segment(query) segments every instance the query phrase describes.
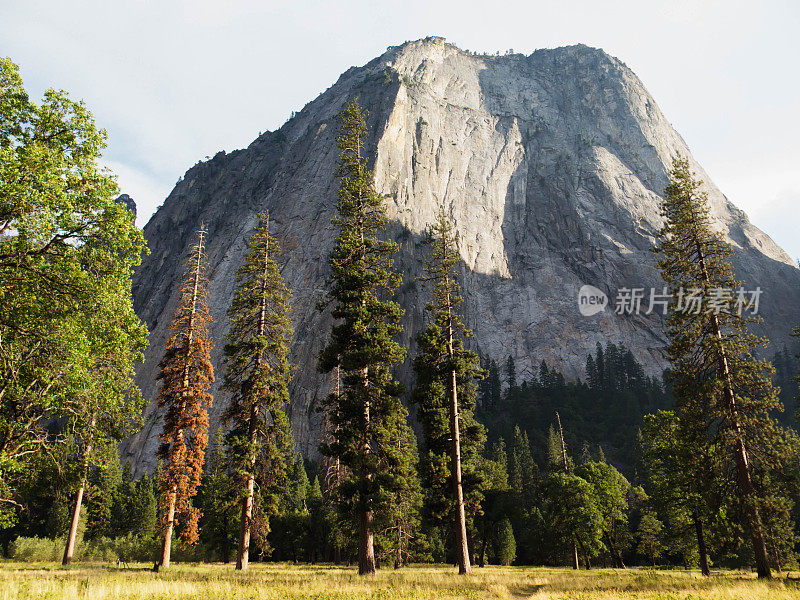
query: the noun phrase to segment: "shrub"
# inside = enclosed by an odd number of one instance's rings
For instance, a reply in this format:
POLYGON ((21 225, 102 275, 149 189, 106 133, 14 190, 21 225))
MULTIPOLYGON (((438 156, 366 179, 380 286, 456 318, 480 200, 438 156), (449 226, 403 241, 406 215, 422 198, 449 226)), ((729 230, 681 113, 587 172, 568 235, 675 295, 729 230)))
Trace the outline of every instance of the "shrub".
POLYGON ((33 537, 18 537, 9 544, 8 551, 8 557, 21 562, 49 562, 60 561, 63 555, 65 543, 65 538, 58 538, 54 539, 33 537))
MULTIPOLYGON (((77 544, 74 559, 80 561, 113 562, 119 559, 126 562, 153 562, 160 542, 156 539, 129 534, 115 538, 101 537, 77 544)), ((60 537, 55 539, 32 537, 20 537, 9 543, 8 558, 22 562, 59 562, 62 558, 66 539, 60 537)))

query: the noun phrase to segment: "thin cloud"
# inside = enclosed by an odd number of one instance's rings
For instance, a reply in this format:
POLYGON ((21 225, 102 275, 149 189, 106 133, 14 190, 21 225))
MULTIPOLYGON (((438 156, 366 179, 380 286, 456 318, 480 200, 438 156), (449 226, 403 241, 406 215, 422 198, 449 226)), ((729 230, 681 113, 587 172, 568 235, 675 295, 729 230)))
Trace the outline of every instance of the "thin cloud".
POLYGON ((519 0, 487 8, 484 0, 428 2, 406 1, 337 3, 239 0, 221 3, 210 0, 121 1, 117 2, 29 0, 0 7, 0 28, 5 52, 20 64, 28 86, 38 94, 47 86, 63 87, 86 102, 110 135, 106 160, 117 168, 121 187, 138 201, 142 221, 164 198, 181 175, 204 156, 244 147, 262 131, 280 126, 287 117, 332 84, 350 66, 363 64, 391 45, 431 35, 443 35, 461 48, 480 51, 513 50, 521 52, 581 42, 600 47, 623 60, 636 72, 718 186, 793 256, 800 254, 795 232, 800 229, 800 211, 780 199, 794 195, 798 160, 800 80, 792 75, 800 48, 800 4, 788 1, 767 3, 672 0, 659 2, 570 0, 542 5, 519 0))

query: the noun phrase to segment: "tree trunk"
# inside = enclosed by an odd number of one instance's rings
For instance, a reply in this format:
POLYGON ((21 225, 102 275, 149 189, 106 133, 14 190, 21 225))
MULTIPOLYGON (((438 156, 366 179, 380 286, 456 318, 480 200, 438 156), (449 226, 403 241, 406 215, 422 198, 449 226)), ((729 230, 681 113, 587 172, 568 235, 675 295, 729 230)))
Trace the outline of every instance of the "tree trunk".
POLYGON ((479 557, 479 567, 484 568, 486 563, 487 541, 488 536, 487 527, 487 523, 488 519, 484 513, 482 532, 482 540, 481 551, 479 557))
MULTIPOLYGON (((236 570, 246 570, 248 566, 252 518, 254 507, 254 498, 256 455, 256 450, 259 402, 260 398, 256 397, 250 397, 250 412, 248 428, 248 437, 251 455, 249 461, 246 495, 242 500, 239 541, 236 570)), ((266 236, 264 246, 263 269, 261 287, 260 309, 257 330, 258 336, 263 336, 266 331, 267 293, 267 279, 268 275, 270 239, 269 228, 269 213, 267 210, 265 220, 266 236)), ((256 361, 256 373, 264 363, 262 352, 259 351, 256 361)))
POLYGON ((585 566, 586 570, 590 570, 591 568, 591 564, 589 555, 582 543, 578 542, 578 547, 579 545, 580 550, 584 557, 585 566))
POLYGON ((701 573, 705 576, 710 576, 710 571, 708 562, 707 551, 705 543, 702 522, 698 515, 694 512, 693 517, 694 523, 698 546, 698 550, 700 558, 701 573))
MULTIPOLYGON (((558 422, 563 464, 565 474, 569 474, 569 466, 567 457, 566 448, 562 426, 559 413, 555 412, 558 422)), ((579 570, 579 564, 577 542, 574 538, 572 551, 573 567, 574 570, 579 570)))
POLYGON ((456 529, 456 546, 455 550, 459 568, 459 574, 471 574, 471 567, 468 546, 462 481, 461 464, 460 437, 458 410, 456 371, 451 369, 451 394, 450 417, 453 440, 451 450, 451 465, 453 492, 456 505, 456 514, 457 518, 456 529))
MULTIPOLYGON (((735 452, 735 459, 740 489, 744 497, 746 511, 752 544, 759 578, 771 578, 771 573, 763 531, 763 526, 757 504, 757 497, 752 482, 747 451, 745 446, 743 433, 740 425, 726 350, 723 345, 723 337, 717 315, 712 313, 712 324, 714 335, 719 342, 719 352, 718 356, 719 368, 724 380, 724 387, 723 394, 731 422, 731 426, 736 433, 735 452)), ((695 244, 702 275, 707 285, 712 285, 706 266, 704 253, 698 239, 695 244)))
POLYGON ((167 503, 166 521, 164 529, 162 544, 161 558, 159 562, 160 567, 167 568, 170 566, 172 533, 174 526, 174 521, 176 498, 176 491, 175 488, 168 494, 167 503))
POLYGON ((779 575, 782 574, 782 569, 781 562, 777 548, 777 546, 773 544, 772 547, 774 559, 775 570, 779 575))
POLYGON ((246 495, 242 500, 242 507, 240 523, 239 541, 236 570, 246 570, 249 562, 249 552, 251 532, 251 528, 254 500, 255 472, 256 457, 253 446, 256 440, 256 430, 258 414, 256 405, 252 403, 248 433, 252 453, 250 459, 249 471, 247 477, 247 488, 246 495))
POLYGON ((402 547, 402 524, 398 524, 397 546, 394 566, 395 570, 401 568, 403 564, 402 547))
POLYGON ((73 556, 76 542, 77 532, 85 487, 87 474, 92 447, 93 433, 96 422, 96 417, 92 414, 87 435, 87 444, 84 451, 80 486, 75 496, 70 529, 66 543, 62 561, 62 565, 66 566, 71 563, 73 556))
POLYGON ((369 575, 374 576, 376 573, 376 568, 374 552, 373 517, 373 510, 366 508, 362 508, 359 513, 359 575, 369 575))
POLYGON ((614 542, 611 534, 607 533, 606 532, 605 537, 607 542, 611 557, 613 561, 617 568, 624 569, 626 568, 621 553, 614 542))
MULTIPOLYGON (((374 551, 374 541, 373 522, 374 516, 372 508, 368 504, 369 500, 362 496, 360 500, 359 515, 359 551, 358 555, 359 561, 359 575, 367 575, 374 576, 376 572, 376 567, 374 551)), ((370 401, 366 397, 363 412, 363 432, 364 436, 363 451, 366 458, 371 452, 369 433, 370 427, 370 401)), ((369 386, 369 368, 364 368, 363 373, 365 389, 369 386)), ((361 476, 368 481, 372 481, 372 475, 362 470, 361 476)))
POLYGON ((240 522, 239 542, 237 556, 236 570, 247 570, 249 561, 249 552, 251 532, 251 526, 254 498, 254 477, 252 472, 248 474, 247 485, 247 494, 242 500, 242 508, 240 522))
MULTIPOLYGON (((453 492, 456 511, 456 546, 455 551, 460 576, 471 574, 471 568, 467 536, 462 480, 459 416, 457 381, 457 375, 455 369, 451 367, 450 374, 450 422, 452 438, 451 453, 451 471, 453 492)), ((447 325, 447 345, 448 355, 451 361, 454 359, 453 330, 449 291, 446 299, 448 316, 447 325)))
POLYGON ((62 561, 62 565, 68 565, 72 562, 76 539, 80 513, 85 485, 83 480, 76 494, 75 499, 71 523, 70 529, 62 561))

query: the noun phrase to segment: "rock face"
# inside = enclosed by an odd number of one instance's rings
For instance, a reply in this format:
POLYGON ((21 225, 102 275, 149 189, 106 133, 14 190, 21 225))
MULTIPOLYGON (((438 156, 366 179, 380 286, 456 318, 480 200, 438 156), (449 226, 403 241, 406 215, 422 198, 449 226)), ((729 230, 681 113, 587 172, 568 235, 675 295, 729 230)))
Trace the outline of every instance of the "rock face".
MULTIPOLYGON (((543 360, 573 377, 582 377, 585 358, 598 342, 624 343, 653 374, 664 368, 662 322, 660 315, 615 315, 612 307, 591 317, 580 316, 577 301, 578 288, 587 283, 606 292, 612 305, 620 287, 663 287, 651 251, 660 222, 658 206, 673 156, 682 153, 705 182, 717 226, 734 246, 736 273, 751 288, 762 288, 760 311, 766 321, 756 331, 773 339, 772 351, 787 342, 790 328, 800 324, 800 272, 784 252, 713 185, 636 76, 622 62, 599 50, 582 45, 500 57, 470 55, 436 37, 392 47, 362 68, 353 68, 277 131, 264 133, 246 149, 218 156, 189 170, 144 229, 151 251, 135 276, 135 307, 151 329, 150 346, 136 379, 150 402, 142 431, 123 445, 123 460, 131 461, 139 473, 153 468, 161 420, 155 405, 158 367, 177 300, 178 280, 194 232, 203 221, 208 227, 212 332, 216 343, 213 358, 219 385, 223 375, 222 346, 228 327, 226 312, 234 290, 234 277, 258 212, 270 209, 272 231, 283 241, 282 272, 294 295, 292 361, 297 367, 291 389, 290 415, 299 449, 314 456, 321 433, 317 405, 330 389, 330 377, 316 373, 317 358, 332 320, 316 310, 328 274, 326 260, 336 234, 330 220, 335 211, 336 115, 352 96, 368 109, 376 188, 386 195, 391 223, 387 235, 403 244, 396 263, 405 278, 397 297, 405 309, 403 343, 414 353, 413 339, 423 326, 423 308, 430 292, 413 278, 420 274, 425 254, 424 233, 442 205, 455 223, 461 256, 466 322, 475 332, 474 350, 501 361, 512 354, 521 377, 529 377, 543 360)), ((216 390, 212 418, 214 428, 227 403, 227 394, 216 390)), ((409 360, 397 372, 408 385, 410 378, 409 360)))
POLYGON ((137 206, 134 200, 127 194, 122 194, 116 198, 116 202, 123 204, 132 212, 134 219, 137 214, 137 206))

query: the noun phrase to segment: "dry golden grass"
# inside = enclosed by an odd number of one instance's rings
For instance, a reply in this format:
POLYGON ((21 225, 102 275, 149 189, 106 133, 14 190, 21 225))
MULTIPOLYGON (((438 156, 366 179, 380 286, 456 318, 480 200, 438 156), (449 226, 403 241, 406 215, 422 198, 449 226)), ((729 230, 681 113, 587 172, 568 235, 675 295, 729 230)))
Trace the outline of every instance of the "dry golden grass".
POLYGON ((51 599, 55 600, 148 598, 168 600, 187 599, 261 600, 440 599, 505 599, 528 598, 540 600, 558 599, 715 600, 767 600, 800 599, 800 582, 791 579, 762 582, 755 580, 751 574, 726 572, 705 579, 695 573, 631 569, 626 571, 600 569, 576 572, 566 569, 498 567, 477 568, 471 577, 458 577, 454 569, 443 566, 417 566, 399 570, 381 570, 375 579, 359 578, 354 569, 320 565, 254 564, 247 573, 236 573, 230 565, 175 565, 166 572, 153 573, 143 565, 132 565, 125 570, 103 565, 76 565, 68 569, 52 564, 27 564, 0 562, 0 600, 51 599))

